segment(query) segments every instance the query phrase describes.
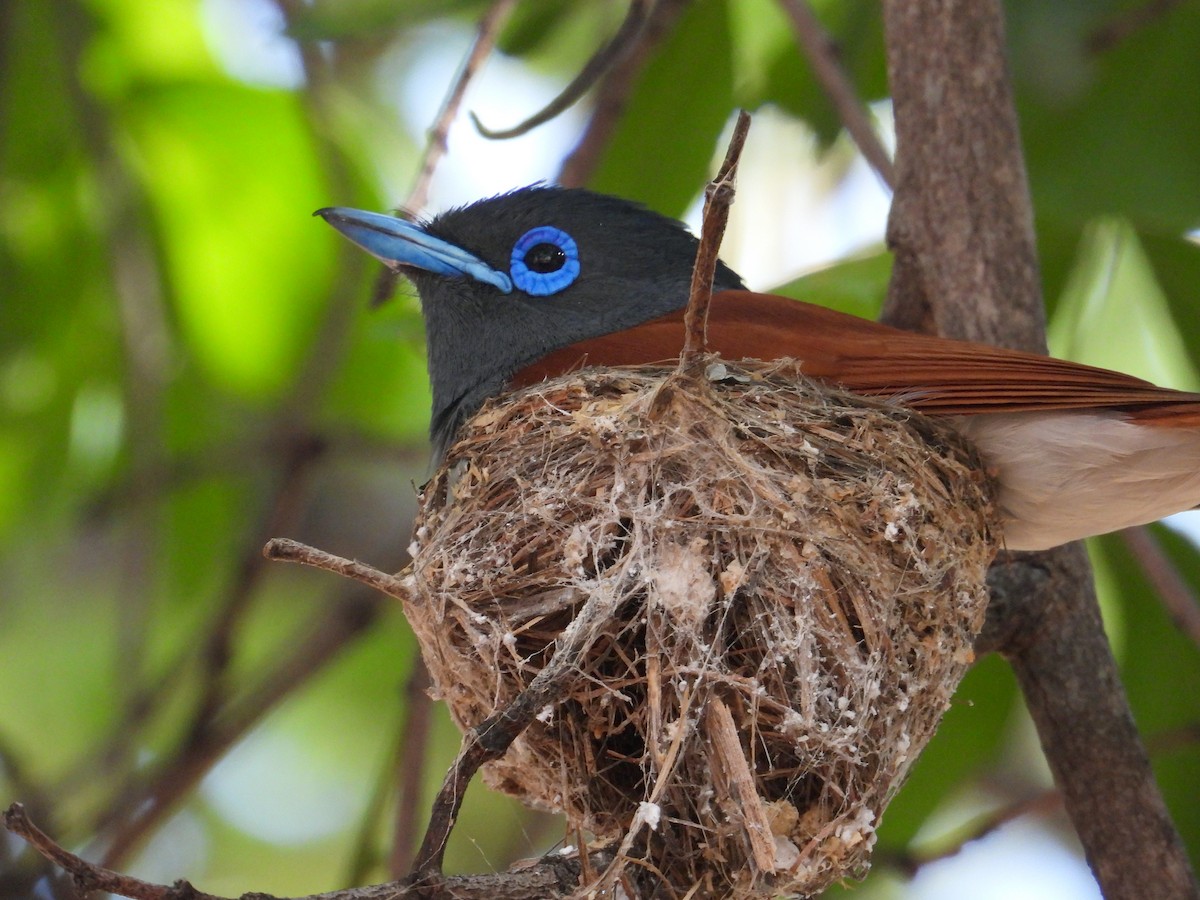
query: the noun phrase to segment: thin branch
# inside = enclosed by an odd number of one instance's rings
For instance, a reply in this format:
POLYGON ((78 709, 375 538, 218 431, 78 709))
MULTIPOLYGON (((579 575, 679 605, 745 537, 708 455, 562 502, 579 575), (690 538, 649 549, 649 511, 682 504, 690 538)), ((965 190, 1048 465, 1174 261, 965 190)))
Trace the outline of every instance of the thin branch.
POLYGON ((454 81, 428 134, 428 139, 416 180, 404 205, 405 209, 415 211, 422 210, 428 201, 429 187, 438 164, 448 149, 448 136, 451 126, 457 115, 467 88, 493 49, 502 26, 516 4, 516 0, 495 0, 480 19, 474 40, 462 63, 454 81))
POLYGON ((806 0, 780 0, 781 6, 790 19, 798 42, 809 61, 815 75, 837 112, 842 123, 864 157, 888 187, 895 189, 895 170, 891 157, 873 127, 870 116, 858 95, 850 78, 840 62, 836 43, 823 26, 806 0))
MULTIPOLYGON (((960 829, 953 842, 932 852, 911 851, 896 853, 876 853, 875 864, 892 865, 912 877, 923 867, 959 854, 967 845, 988 836, 1018 818, 1028 815, 1045 817, 1063 807, 1062 791, 1052 788, 1015 801, 977 817, 960 829)), ((1158 734, 1147 740, 1148 749, 1155 756, 1193 747, 1200 741, 1200 722, 1182 728, 1158 734)))
MULTIPOLYGON (((428 203, 429 191, 436 168, 448 151, 448 136, 453 123, 457 116, 467 89, 494 48, 501 28, 516 4, 516 0, 495 0, 480 19, 474 39, 464 58, 433 123, 427 132, 427 140, 418 171, 408 196, 400 207, 411 217, 421 212, 428 203)), ((380 267, 372 292, 371 306, 379 306, 392 297, 399 274, 386 267, 380 267)))
POLYGON ((153 828, 159 824, 185 795, 197 785, 214 763, 281 701, 319 672, 357 635, 369 627, 377 618, 379 605, 373 594, 343 598, 324 614, 312 620, 306 636, 296 641, 294 651, 242 698, 225 704, 204 727, 192 733, 187 741, 148 778, 145 787, 137 793, 136 812, 123 811, 127 818, 113 837, 102 862, 106 865, 125 858, 153 828))
POLYGON ((367 564, 354 560, 349 560, 290 539, 274 538, 263 547, 262 555, 269 560, 292 562, 320 569, 354 580, 388 595, 402 600, 407 599, 411 592, 403 578, 386 573, 367 564))
POLYGON ((172 887, 151 884, 91 863, 68 851, 39 829, 28 817, 22 804, 14 803, 5 812, 3 818, 5 829, 25 840, 44 857, 71 874, 81 895, 94 891, 105 891, 136 900, 223 900, 218 897, 195 890, 186 882, 178 882, 172 887))
POLYGON ((685 338, 678 369, 681 373, 691 372, 706 349, 706 326, 716 268, 721 244, 734 196, 737 166, 750 127, 751 117, 745 110, 739 112, 724 160, 716 176, 706 187, 701 231, 684 320, 685 338))
POLYGON ((591 56, 572 81, 542 109, 511 128, 494 130, 484 126, 476 114, 471 112, 470 117, 476 129, 483 137, 494 140, 510 139, 521 136, 550 121, 567 110, 582 98, 607 71, 628 55, 637 42, 646 21, 651 4, 650 0, 631 0, 626 16, 618 30, 611 39, 591 56))
MULTIPOLYGON (((582 858, 577 854, 552 853, 532 863, 524 861, 508 872, 476 876, 437 877, 417 885, 387 883, 307 895, 292 900, 401 900, 405 898, 447 900, 554 900, 574 895, 574 887, 580 883, 580 869, 608 865, 612 854, 603 849, 582 858)), ((3 815, 3 826, 12 834, 22 837, 43 856, 71 875, 81 894, 99 890, 136 900, 231 900, 200 891, 186 881, 178 881, 169 886, 149 883, 91 863, 68 851, 38 828, 29 818, 21 804, 13 804, 3 815)), ((240 900, 285 900, 260 893, 243 894, 240 900)))
POLYGON ((540 711, 562 698, 571 687, 567 662, 578 657, 576 641, 565 640, 556 651, 551 661, 512 702, 486 719, 464 735, 460 752, 446 775, 433 805, 430 821, 414 864, 414 884, 441 878, 441 868, 446 848, 469 784, 483 764, 501 757, 522 732, 530 726, 540 711), (564 652, 565 647, 570 650, 569 658, 564 652))
POLYGON ((418 841, 418 821, 425 770, 428 754, 433 702, 428 692, 430 681, 428 670, 418 653, 404 689, 405 718, 397 741, 394 770, 398 787, 392 845, 388 868, 392 877, 398 879, 411 870, 418 841))
POLYGON ((691 0, 657 0, 638 38, 628 53, 614 65, 600 84, 591 118, 580 141, 564 161, 555 181, 564 186, 575 187, 586 185, 597 166, 617 127, 640 74, 655 51, 671 32, 677 20, 688 7, 691 0))
POLYGON ((446 775, 433 805, 430 821, 414 864, 413 884, 440 879, 444 852, 468 786, 478 769, 487 762, 499 758, 544 708, 558 702, 574 684, 578 674, 577 661, 582 658, 596 635, 596 629, 615 614, 619 599, 604 593, 592 594, 556 640, 554 653, 525 689, 510 702, 464 734, 459 753, 446 775))
POLYGON ((1134 557, 1178 629, 1200 648, 1200 600, 1181 575, 1151 531, 1144 526, 1121 531, 1120 536, 1134 557))
POLYGON ((1194 721, 1172 729, 1149 736, 1146 741, 1147 749, 1152 756, 1156 758, 1178 752, 1192 749, 1200 745, 1200 721, 1194 721))

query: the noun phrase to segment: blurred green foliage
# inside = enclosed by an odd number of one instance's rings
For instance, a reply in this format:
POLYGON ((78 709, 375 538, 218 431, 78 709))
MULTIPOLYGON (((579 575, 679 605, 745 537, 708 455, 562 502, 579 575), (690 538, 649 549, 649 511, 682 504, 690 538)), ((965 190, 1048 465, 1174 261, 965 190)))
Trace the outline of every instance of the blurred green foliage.
MULTIPOLYGON (((394 569, 403 562, 414 489, 424 477, 427 403, 418 308, 407 293, 379 311, 366 308, 374 270, 307 213, 330 203, 382 209, 397 202, 384 181, 415 172, 419 149, 379 71, 416 52, 412 29, 442 18, 469 28, 485 2, 338 0, 247 4, 246 29, 295 64, 294 85, 277 87, 234 74, 229 55, 260 63, 266 44, 234 44, 212 23, 232 5, 194 0, 61 0, 0 6, 0 673, 0 796, 22 800, 66 844, 104 847, 162 766, 187 745, 215 679, 227 719, 291 676, 291 687, 257 708, 213 761, 219 767, 173 802, 153 842, 125 862, 160 882, 186 876, 210 892, 309 893, 385 876, 394 775, 415 750, 399 746, 415 644, 395 606, 365 599, 331 577, 264 564, 258 548, 277 533, 394 569), (318 654, 312 641, 337 630, 342 609, 351 609, 344 642, 318 654), (230 624, 228 645, 213 642, 216 622, 230 624)), ((1200 351, 1200 247, 1184 235, 1200 223, 1200 5, 1183 3, 1121 32, 1129 3, 1012 0, 1007 24, 1057 352, 1194 387, 1200 351)), ((685 12, 640 78, 592 184, 678 216, 698 195, 734 105, 772 106, 809 124, 823 153, 847 154, 835 117, 770 0, 700 0, 685 12)), ((934 810, 967 792, 1024 793, 1046 784, 1022 739, 1020 704, 1006 666, 991 658, 971 672, 939 733, 883 822, 882 848, 909 848, 934 810)), ((1200 711, 1200 652, 1175 629, 1120 539, 1094 542, 1106 611, 1140 724, 1152 736, 1194 726, 1200 711)), ((500 46, 564 82, 621 15, 611 3, 521 3, 500 46)), ((562 833, 479 787, 472 789, 447 862, 452 870, 483 871, 545 849, 562 833)), ((885 100, 882 29, 875 3, 815 2, 865 100, 885 100)), ((785 293, 872 316, 886 287, 890 260, 876 248, 782 287, 785 293)), ((1156 757, 1164 791, 1195 858, 1200 858, 1200 753, 1194 740, 1156 757)), ((426 803, 458 741, 443 712, 436 708, 424 778, 426 803)), ((1198 590, 1196 548, 1159 528, 1172 560, 1198 590)), ((0 873, 37 865, 14 847, 0 848, 0 873)))

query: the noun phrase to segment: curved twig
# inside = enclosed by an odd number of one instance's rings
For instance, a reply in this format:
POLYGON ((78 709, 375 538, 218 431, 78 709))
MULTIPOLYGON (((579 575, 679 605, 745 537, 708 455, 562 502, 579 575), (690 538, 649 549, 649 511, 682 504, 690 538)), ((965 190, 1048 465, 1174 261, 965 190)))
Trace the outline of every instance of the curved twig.
POLYGON ((627 55, 609 72, 600 85, 591 117, 579 142, 563 162, 556 179, 559 184, 569 187, 583 186, 588 182, 619 123, 638 76, 656 49, 670 33, 676 21, 688 6, 690 0, 658 0, 651 12, 639 40, 627 55))
POLYGON ((405 209, 420 211, 427 204, 429 186, 437 165, 448 150, 448 132, 457 115, 467 88, 494 47, 502 25, 515 6, 516 0, 496 0, 480 19, 474 40, 466 56, 434 122, 428 132, 428 140, 419 171, 407 200, 403 205, 405 209))
POLYGON ((476 129, 483 137, 494 140, 502 140, 518 137, 553 119, 574 105, 617 63, 626 57, 639 40, 652 5, 651 0, 631 0, 627 14, 620 27, 611 39, 591 56, 576 76, 564 89, 543 108, 518 124, 507 129, 494 130, 485 126, 473 111, 469 115, 476 129))

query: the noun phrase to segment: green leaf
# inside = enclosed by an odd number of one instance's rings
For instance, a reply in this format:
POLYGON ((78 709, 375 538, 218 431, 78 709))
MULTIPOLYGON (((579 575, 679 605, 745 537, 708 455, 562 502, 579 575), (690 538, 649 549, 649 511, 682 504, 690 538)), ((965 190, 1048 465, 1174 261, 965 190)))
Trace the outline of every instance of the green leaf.
POLYGON ((877 318, 885 296, 892 267, 892 255, 888 252, 880 252, 846 260, 808 274, 774 289, 775 293, 871 319, 877 318))
MULTIPOLYGON (((817 136, 820 148, 827 150, 842 131, 841 118, 822 86, 813 75, 812 64, 796 42, 791 23, 779 9, 780 5, 774 2, 772 14, 780 18, 775 33, 788 36, 788 45, 780 44, 774 55, 763 57, 770 60, 765 87, 757 97, 745 101, 746 105, 756 106, 762 103, 773 103, 808 123, 817 136)), ((858 96, 866 103, 887 96, 887 85, 882 22, 877 5, 856 0, 814 3, 813 8, 836 47, 837 58, 856 90, 858 96)))
POLYGON ((1200 247, 1195 238, 1186 238, 1141 234, 1142 246, 1150 260, 1157 280, 1165 293, 1177 330, 1193 361, 1200 361, 1200 247))
POLYGON ((1026 0, 1009 4, 1008 30, 1024 143, 1035 204, 1040 214, 1080 223, 1106 213, 1126 216, 1138 230, 1175 236, 1200 224, 1200 106, 1196 102, 1195 87, 1200 81, 1200 5, 1176 4, 1131 30, 1113 48, 1097 52, 1088 46, 1092 37, 1127 5, 1070 2, 1050 4, 1026 0))
POLYGON ((999 656, 989 655, 978 662, 961 682, 937 732, 914 765, 902 789, 884 813, 879 833, 880 846, 900 849, 906 847, 933 810, 970 778, 983 771, 990 764, 1008 724, 1017 696, 1015 680, 1008 665, 999 656))
POLYGON ((209 376, 225 389, 252 399, 277 395, 294 377, 326 298, 315 289, 328 279, 334 250, 326 232, 312 223, 310 211, 326 204, 328 199, 298 97, 286 93, 253 90, 234 85, 199 83, 140 90, 124 110, 135 142, 132 149, 157 208, 182 335, 209 376))
POLYGON ((1047 330, 1053 354, 1143 377, 1150 381, 1174 387, 1196 389, 1200 380, 1181 340, 1166 299, 1156 281, 1150 263, 1130 225, 1118 219, 1108 218, 1095 221, 1085 229, 1077 261, 1047 330))
POLYGON ((637 200, 665 214, 680 218, 705 185, 718 138, 732 110, 732 67, 727 0, 699 0, 688 8, 641 76, 590 186, 597 190, 637 200))

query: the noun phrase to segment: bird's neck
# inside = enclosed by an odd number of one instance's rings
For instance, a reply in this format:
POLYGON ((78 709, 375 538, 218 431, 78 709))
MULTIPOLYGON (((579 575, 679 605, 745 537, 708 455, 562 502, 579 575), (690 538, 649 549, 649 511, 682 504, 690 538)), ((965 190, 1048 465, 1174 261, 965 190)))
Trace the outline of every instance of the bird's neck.
MULTIPOLYGON (((591 282, 584 278, 570 290, 553 297, 541 298, 479 290, 477 284, 461 279, 415 278, 422 301, 427 341, 427 359, 433 396, 431 430, 437 459, 447 448, 459 426, 489 398, 503 392, 513 374, 559 349, 578 342, 620 332, 684 307, 687 302, 690 270, 661 274, 656 278, 608 278, 591 282)), ((714 288, 718 290, 742 287, 740 278, 722 265, 714 288)))

